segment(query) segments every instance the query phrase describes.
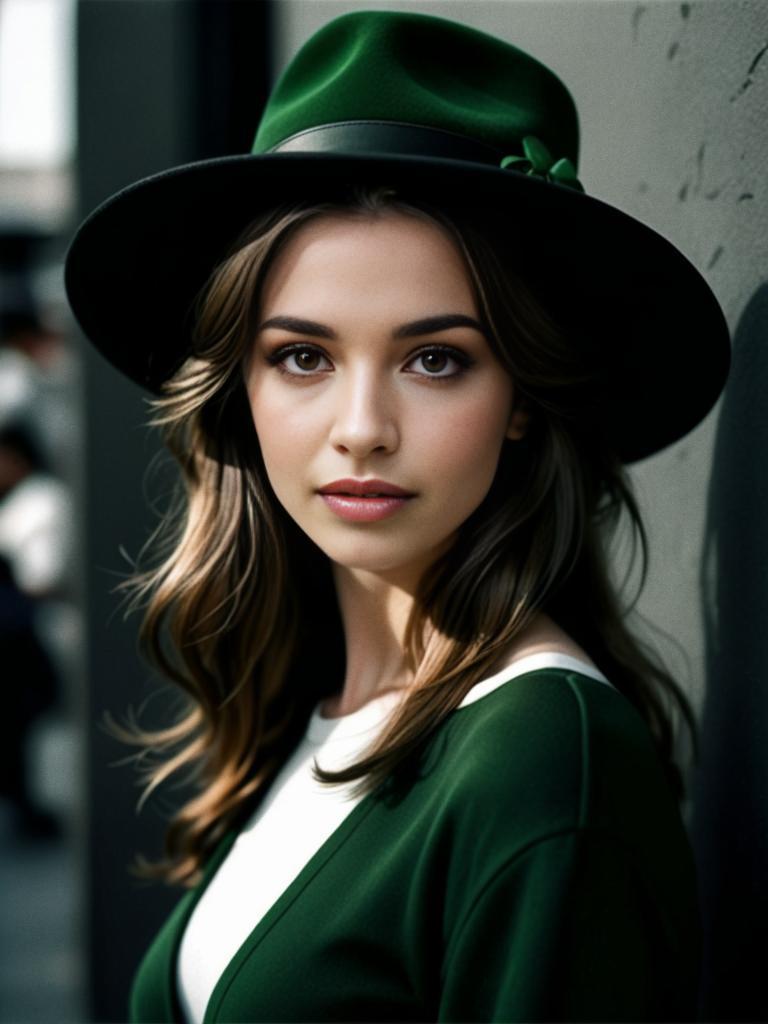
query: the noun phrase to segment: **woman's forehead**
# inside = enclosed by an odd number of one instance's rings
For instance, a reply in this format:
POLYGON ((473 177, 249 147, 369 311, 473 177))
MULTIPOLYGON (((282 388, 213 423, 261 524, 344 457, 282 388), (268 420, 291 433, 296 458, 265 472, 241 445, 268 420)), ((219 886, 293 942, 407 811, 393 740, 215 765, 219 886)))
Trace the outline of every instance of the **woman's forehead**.
POLYGON ((350 305, 369 304, 386 306, 388 301, 405 302, 419 308, 431 296, 430 305, 440 307, 447 299, 474 310, 473 290, 470 276, 459 249, 446 230, 437 224, 395 211, 373 215, 353 216, 334 214, 318 216, 296 230, 276 255, 264 280, 261 297, 262 310, 271 309, 275 303, 310 301, 324 307, 343 301, 350 305))

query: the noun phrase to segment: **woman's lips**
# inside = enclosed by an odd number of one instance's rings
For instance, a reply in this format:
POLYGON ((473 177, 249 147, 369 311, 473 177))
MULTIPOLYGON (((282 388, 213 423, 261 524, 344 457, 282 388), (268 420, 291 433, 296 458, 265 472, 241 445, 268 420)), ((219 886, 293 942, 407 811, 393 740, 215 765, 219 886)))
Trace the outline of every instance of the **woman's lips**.
POLYGON ((390 516, 412 499, 412 496, 404 497, 385 496, 379 497, 368 497, 345 495, 334 493, 320 493, 320 496, 332 510, 332 511, 345 520, 366 522, 375 521, 390 516))

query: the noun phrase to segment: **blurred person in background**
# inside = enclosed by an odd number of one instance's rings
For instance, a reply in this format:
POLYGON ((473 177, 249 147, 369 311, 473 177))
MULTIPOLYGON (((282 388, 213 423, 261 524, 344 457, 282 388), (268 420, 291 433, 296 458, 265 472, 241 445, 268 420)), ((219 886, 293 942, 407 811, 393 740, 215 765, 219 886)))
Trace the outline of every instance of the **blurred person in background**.
POLYGON ((5 699, 0 736, 2 741, 0 793, 13 804, 16 828, 26 837, 56 836, 60 830, 54 816, 37 806, 29 779, 27 744, 29 729, 39 716, 57 704, 60 695, 57 669, 41 637, 37 619, 40 603, 60 596, 68 555, 67 524, 70 520, 68 489, 50 473, 40 451, 26 426, 10 424, 0 428, 0 645, 5 683, 5 699))
POLYGON ((42 601, 59 598, 67 592, 66 577, 70 557, 72 515, 70 489, 50 471, 48 463, 27 425, 10 423, 0 427, 0 552, 10 563, 15 581, 30 598, 42 601))
POLYGON ((0 425, 7 422, 24 423, 32 433, 55 472, 69 477, 75 469, 74 454, 78 448, 77 437, 78 422, 74 413, 77 376, 76 360, 58 323, 55 298, 44 294, 40 256, 41 245, 48 237, 32 225, 0 226, 0 425))
MULTIPOLYGON (((77 676, 77 659, 81 636, 80 614, 74 594, 72 479, 80 472, 79 455, 81 451, 77 360, 67 340, 63 308, 59 298, 60 268, 43 257, 52 235, 32 221, 0 222, 0 430, 3 434, 2 463, 2 494, 0 498, 0 553, 7 559, 15 584, 33 603, 36 633, 65 689, 77 676)), ((69 701, 62 699, 59 708, 65 715, 69 701)))

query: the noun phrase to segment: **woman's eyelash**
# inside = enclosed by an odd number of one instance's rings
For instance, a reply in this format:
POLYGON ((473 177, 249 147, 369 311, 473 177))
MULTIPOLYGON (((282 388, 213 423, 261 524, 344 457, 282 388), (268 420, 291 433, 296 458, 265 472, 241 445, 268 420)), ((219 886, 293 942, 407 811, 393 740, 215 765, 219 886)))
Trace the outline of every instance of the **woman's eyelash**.
MULTIPOLYGON (((443 354, 453 359, 460 367, 456 372, 446 375, 438 375, 425 372, 417 375, 435 380, 446 380, 455 379, 462 375, 475 361, 465 353, 449 346, 437 345, 431 345, 423 348, 411 354, 408 363, 431 352, 443 354)), ((278 371, 292 377, 310 377, 320 371, 310 370, 304 373, 286 369, 283 363, 287 356, 301 352, 309 351, 328 358, 323 350, 313 345, 305 344, 294 344, 283 346, 265 356, 267 363, 276 367, 278 371)))

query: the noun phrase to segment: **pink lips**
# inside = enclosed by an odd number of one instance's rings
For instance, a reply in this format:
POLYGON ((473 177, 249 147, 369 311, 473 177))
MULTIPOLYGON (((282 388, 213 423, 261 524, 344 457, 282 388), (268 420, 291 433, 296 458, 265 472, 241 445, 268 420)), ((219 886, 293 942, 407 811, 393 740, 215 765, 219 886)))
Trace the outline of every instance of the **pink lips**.
POLYGON ((358 480, 346 478, 324 486, 318 492, 327 505, 340 517, 350 521, 371 522, 390 516, 414 496, 398 486, 378 479, 358 480))
POLYGON ((320 493, 336 493, 359 496, 382 495, 404 497, 412 496, 412 492, 409 492, 398 486, 376 478, 365 480, 359 480, 351 478, 345 478, 330 483, 318 489, 320 493))
POLYGON ((378 498, 326 493, 321 493, 320 496, 333 511, 342 518, 351 521, 369 522, 379 520, 391 515, 408 502, 412 498, 404 497, 387 496, 378 498))

